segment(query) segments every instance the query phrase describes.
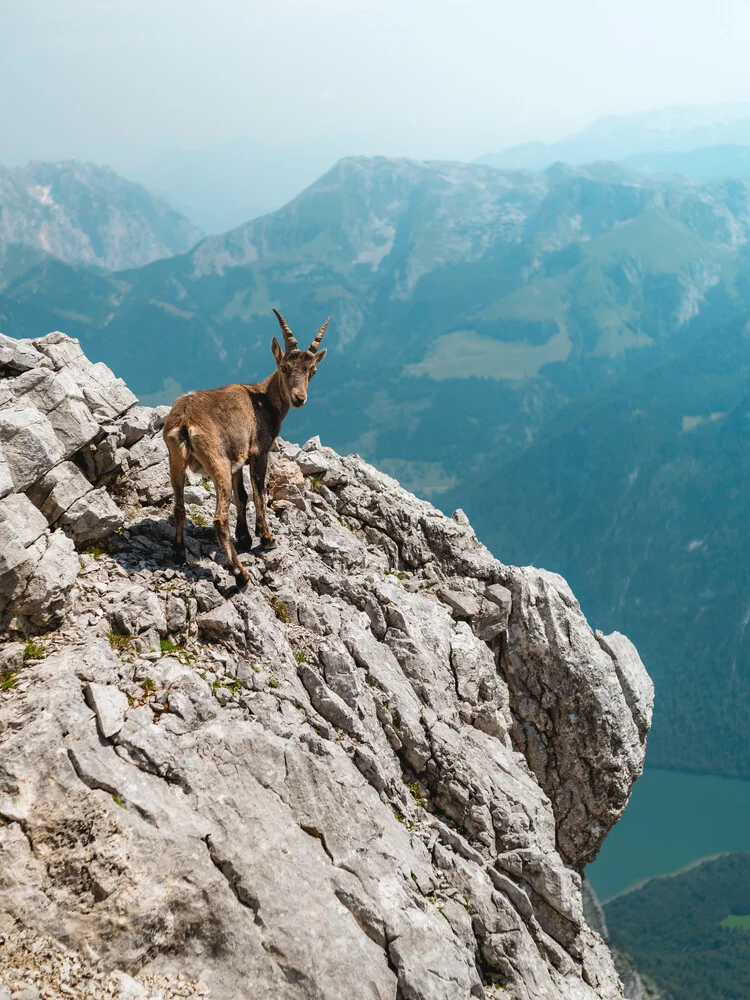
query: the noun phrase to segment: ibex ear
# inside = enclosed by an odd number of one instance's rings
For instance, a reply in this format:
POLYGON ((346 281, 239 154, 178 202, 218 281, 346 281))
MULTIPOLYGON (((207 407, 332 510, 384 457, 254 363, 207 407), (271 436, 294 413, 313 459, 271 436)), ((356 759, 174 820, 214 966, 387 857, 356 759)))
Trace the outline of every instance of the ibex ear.
POLYGON ((278 341, 276 337, 274 337, 271 342, 271 349, 274 357, 278 366, 280 366, 283 359, 283 352, 278 341))
POLYGON ((327 350, 328 349, 324 349, 320 351, 315 355, 315 361, 316 365, 320 364, 326 356, 327 350))

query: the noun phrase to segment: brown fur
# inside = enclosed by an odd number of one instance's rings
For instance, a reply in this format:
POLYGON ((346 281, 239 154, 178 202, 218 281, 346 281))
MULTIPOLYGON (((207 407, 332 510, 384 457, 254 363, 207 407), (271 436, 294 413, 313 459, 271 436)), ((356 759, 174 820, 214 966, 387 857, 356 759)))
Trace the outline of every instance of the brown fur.
POLYGON ((185 560, 184 528, 185 524, 184 487, 186 469, 203 473, 213 481, 216 494, 214 525, 217 538, 236 577, 246 582, 248 578, 230 536, 228 514, 233 493, 237 510, 237 543, 240 548, 250 548, 251 538, 246 518, 247 494, 243 478, 243 466, 249 465, 255 511, 255 531, 266 547, 275 544, 266 519, 265 488, 268 455, 290 406, 301 407, 306 401, 308 384, 327 351, 317 351, 327 320, 306 352, 298 350, 296 340, 280 314, 275 311, 284 334, 286 354, 274 336, 270 346, 278 367, 272 374, 259 383, 227 385, 221 388, 187 393, 176 400, 165 422, 163 433, 169 454, 170 477, 173 490, 176 532, 175 543, 177 558, 185 560))

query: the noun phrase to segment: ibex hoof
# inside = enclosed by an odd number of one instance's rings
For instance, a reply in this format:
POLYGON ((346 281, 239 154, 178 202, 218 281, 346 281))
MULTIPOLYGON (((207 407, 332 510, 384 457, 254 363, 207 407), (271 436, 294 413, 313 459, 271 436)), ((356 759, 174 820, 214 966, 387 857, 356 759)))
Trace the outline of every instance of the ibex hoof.
POLYGON ((276 545, 276 539, 272 536, 266 536, 261 538, 260 543, 261 548, 265 550, 274 548, 276 545))
POLYGON ((244 587, 249 581, 249 573, 243 569, 234 569, 235 582, 238 588, 244 587))

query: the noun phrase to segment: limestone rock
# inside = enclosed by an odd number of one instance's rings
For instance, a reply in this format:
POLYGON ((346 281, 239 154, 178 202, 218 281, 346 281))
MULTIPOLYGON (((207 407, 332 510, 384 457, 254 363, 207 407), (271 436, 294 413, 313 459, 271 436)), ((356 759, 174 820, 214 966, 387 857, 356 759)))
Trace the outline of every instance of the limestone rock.
POLYGON ((84 695, 88 704, 94 711, 101 736, 106 739, 115 735, 122 729, 128 707, 128 701, 126 695, 113 685, 94 683, 89 683, 84 690, 84 695))
POLYGON ((13 628, 44 629, 45 658, 24 662, 21 644, 0 646, 0 670, 18 672, 0 700, 0 934, 22 934, 11 952, 17 965, 33 941, 62 940, 85 983, 87 963, 114 975, 108 996, 157 989, 164 998, 196 995, 192 988, 170 991, 176 973, 206 984, 215 1000, 252 995, 260 1000, 480 998, 491 980, 516 1000, 616 1000, 622 993, 608 949, 583 916, 581 874, 624 808, 643 761, 654 691, 633 646, 622 636, 594 634, 564 580, 540 570, 503 566, 481 545, 462 511, 449 518, 356 457, 342 458, 314 438, 301 448, 280 441, 269 482, 276 549, 242 555, 251 581, 238 591, 209 526, 214 498, 192 477, 186 565, 173 564, 170 490, 160 408, 142 408, 107 368, 89 363, 76 342, 58 333, 19 347, 0 338, 0 560, 0 620, 13 628), (106 537, 98 551, 78 554, 74 545, 106 537))
POLYGON ((61 517, 61 524, 78 545, 102 540, 124 524, 124 515, 105 488, 101 487, 86 494, 72 504, 61 517))
POLYGON ((65 461, 56 466, 34 484, 28 492, 28 496, 41 511, 51 526, 55 524, 70 507, 92 489, 91 484, 73 462, 65 461))
POLYGON ((47 527, 46 521, 24 494, 13 494, 0 501, 0 577, 16 567, 26 559, 28 547, 42 535, 47 527))

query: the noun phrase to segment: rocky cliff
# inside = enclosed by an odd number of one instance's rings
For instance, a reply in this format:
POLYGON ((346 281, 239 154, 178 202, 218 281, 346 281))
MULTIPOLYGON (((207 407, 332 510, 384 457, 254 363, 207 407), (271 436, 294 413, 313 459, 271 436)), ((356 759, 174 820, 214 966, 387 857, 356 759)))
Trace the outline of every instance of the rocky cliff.
POLYGON ((541 570, 503 566, 479 543, 461 511, 448 518, 357 458, 341 457, 314 439, 301 448, 280 442, 268 482, 276 550, 246 555, 251 583, 237 592, 213 542, 211 484, 194 477, 185 493, 193 526, 188 535, 189 565, 175 566, 171 557, 170 490, 160 428, 165 411, 144 407, 105 366, 88 363, 76 342, 57 332, 35 342, 0 338, 0 792, 0 996, 196 996, 219 998, 395 998, 427 1000, 501 996, 525 1000, 609 1000, 622 994, 609 951, 582 916, 581 874, 622 812, 643 761, 654 691, 636 651, 623 635, 592 632, 564 579, 541 570))

